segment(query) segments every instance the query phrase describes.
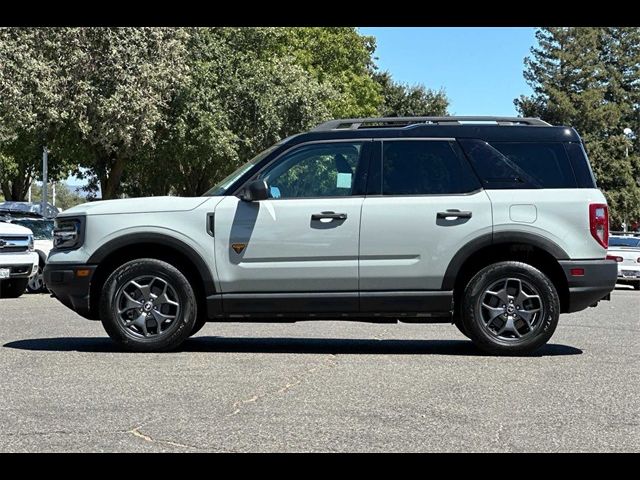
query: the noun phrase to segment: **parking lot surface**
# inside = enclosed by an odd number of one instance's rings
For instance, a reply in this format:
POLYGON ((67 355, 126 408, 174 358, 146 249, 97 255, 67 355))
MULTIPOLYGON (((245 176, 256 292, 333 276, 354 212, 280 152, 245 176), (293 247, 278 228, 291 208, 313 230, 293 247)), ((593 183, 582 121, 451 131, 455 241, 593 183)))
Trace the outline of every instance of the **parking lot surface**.
POLYGON ((86 321, 47 295, 28 295, 0 302, 0 451, 174 452, 313 451, 476 451, 483 452, 640 451, 640 293, 622 286, 613 292, 611 301, 578 313, 561 316, 559 327, 548 345, 530 357, 491 357, 482 354, 452 325, 396 324, 384 325, 349 322, 302 322, 293 324, 211 323, 177 352, 160 354, 135 354, 118 351, 98 322, 86 321))

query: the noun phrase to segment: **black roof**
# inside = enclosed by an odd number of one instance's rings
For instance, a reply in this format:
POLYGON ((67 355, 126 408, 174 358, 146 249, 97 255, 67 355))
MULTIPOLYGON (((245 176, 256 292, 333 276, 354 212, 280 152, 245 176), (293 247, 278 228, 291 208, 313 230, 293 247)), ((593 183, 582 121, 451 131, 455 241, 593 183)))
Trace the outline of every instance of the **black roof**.
POLYGON ((564 126, 551 126, 538 119, 511 117, 397 117, 397 118, 333 120, 320 125, 311 131, 291 137, 282 143, 289 145, 320 140, 370 138, 413 138, 418 137, 441 138, 467 138, 480 139, 492 142, 581 142, 578 134, 573 128, 564 126), (479 119, 474 124, 473 119, 479 119))

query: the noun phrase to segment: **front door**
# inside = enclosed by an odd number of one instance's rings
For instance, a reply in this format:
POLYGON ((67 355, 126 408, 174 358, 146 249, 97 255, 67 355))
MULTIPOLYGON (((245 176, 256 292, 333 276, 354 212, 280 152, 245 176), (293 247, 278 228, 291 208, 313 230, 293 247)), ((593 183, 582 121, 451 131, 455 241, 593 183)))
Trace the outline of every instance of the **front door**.
POLYGON ((246 308, 253 312, 268 311, 325 310, 322 305, 334 311, 357 311, 359 229, 361 209, 364 198, 357 190, 363 176, 364 142, 331 142, 306 144, 288 151, 269 165, 256 177, 266 180, 271 192, 271 199, 247 203, 234 196, 226 197, 215 209, 215 227, 214 234, 216 265, 222 291, 225 311, 242 311, 246 308), (340 306, 340 298, 346 299, 340 306))

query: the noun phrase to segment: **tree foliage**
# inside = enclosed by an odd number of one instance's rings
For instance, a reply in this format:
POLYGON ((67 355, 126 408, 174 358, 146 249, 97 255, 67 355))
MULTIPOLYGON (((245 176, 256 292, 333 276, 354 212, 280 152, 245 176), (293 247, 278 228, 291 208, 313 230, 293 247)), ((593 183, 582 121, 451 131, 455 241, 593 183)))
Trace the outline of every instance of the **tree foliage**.
POLYGON ((583 138, 599 187, 603 190, 611 208, 612 225, 620 225, 623 220, 640 217, 640 145, 637 138, 628 138, 623 132, 625 128, 631 128, 637 135, 640 130, 640 30, 632 28, 617 28, 556 27, 538 29, 536 33, 538 45, 531 50, 531 56, 525 59, 525 78, 534 91, 531 97, 522 96, 514 102, 519 112, 526 116, 537 116, 555 125, 569 125, 575 127, 583 138))
POLYGON ((249 158, 279 140, 333 117, 442 113, 448 104, 443 92, 432 92, 421 86, 410 87, 394 83, 388 73, 377 74, 373 57, 375 38, 361 35, 352 27, 168 28, 64 28, 0 28, 0 186, 6 198, 23 199, 29 185, 39 176, 42 146, 50 147, 49 169, 52 180, 64 178, 71 172, 88 180, 90 191, 100 188, 102 198, 163 194, 198 195, 249 158))
MULTIPOLYGON (((58 73, 58 57, 64 44, 66 29, 16 28, 2 28, 0 32, 0 189, 6 198, 22 199, 26 195, 29 185, 39 176, 43 145, 59 145, 60 132, 69 116, 70 110, 67 102, 69 89, 68 81, 58 73)), ((63 174, 67 164, 54 154, 49 168, 53 176, 63 174)))
POLYGON ((388 72, 376 73, 374 77, 380 86, 383 100, 379 108, 379 112, 381 116, 389 117, 402 116, 442 116, 447 114, 448 106, 448 100, 443 90, 436 91, 428 89, 423 85, 419 84, 411 86, 394 81, 389 71, 388 72))
MULTIPOLYGON (((65 210, 82 203, 86 202, 86 199, 76 191, 69 188, 65 183, 57 182, 55 185, 55 205, 62 210, 65 210)), ((31 188, 31 201, 38 204, 42 198, 42 186, 35 184, 31 188)), ((53 198, 53 188, 48 188, 48 202, 52 204, 53 198)))

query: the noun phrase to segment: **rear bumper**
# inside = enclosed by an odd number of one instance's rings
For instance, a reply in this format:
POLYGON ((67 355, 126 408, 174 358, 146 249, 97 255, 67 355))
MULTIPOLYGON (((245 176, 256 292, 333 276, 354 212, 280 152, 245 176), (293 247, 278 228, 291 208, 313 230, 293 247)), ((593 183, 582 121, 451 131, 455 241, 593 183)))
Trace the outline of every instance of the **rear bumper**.
POLYGON ((618 266, 614 260, 591 260, 559 261, 567 279, 569 290, 569 303, 566 312, 568 313, 580 311, 590 306, 594 306, 599 301, 604 299, 608 300, 610 292, 615 288, 618 272, 618 266), (583 269, 584 275, 575 275, 570 272, 575 269, 583 269))
POLYGON ((90 285, 97 265, 75 264, 61 264, 49 263, 45 265, 43 273, 44 277, 44 281, 47 287, 58 300, 66 306, 85 318, 94 319, 90 314, 90 285), (88 270, 89 274, 85 276, 77 276, 77 270, 88 270))

